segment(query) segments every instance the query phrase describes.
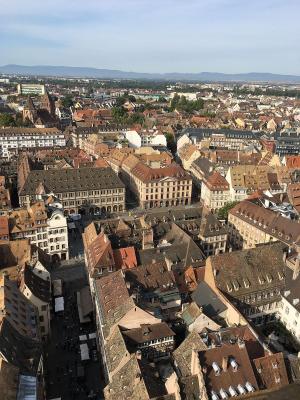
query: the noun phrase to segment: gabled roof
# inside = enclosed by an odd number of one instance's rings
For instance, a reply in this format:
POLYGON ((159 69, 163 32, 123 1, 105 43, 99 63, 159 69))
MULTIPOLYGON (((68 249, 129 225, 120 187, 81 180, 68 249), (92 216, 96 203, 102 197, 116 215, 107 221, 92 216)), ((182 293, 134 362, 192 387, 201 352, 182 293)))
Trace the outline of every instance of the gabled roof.
POLYGON ((137 265, 137 261, 134 247, 125 247, 127 248, 122 248, 113 250, 113 253, 115 265, 116 269, 128 269, 135 268, 137 265))
POLYGON ((146 342, 153 340, 160 339, 170 336, 175 336, 175 334, 169 327, 165 322, 154 324, 142 324, 139 328, 127 330, 122 332, 123 336, 132 343, 137 345, 146 342))
POLYGON ((202 350, 206 350, 207 348, 199 334, 194 331, 190 333, 180 345, 173 353, 173 357, 182 376, 184 377, 191 376, 192 351, 198 352, 202 350))
POLYGON ((207 283, 203 281, 199 283, 197 287, 191 296, 193 301, 200 307, 202 308, 204 313, 210 318, 215 317, 219 315, 227 309, 225 305, 213 290, 209 287, 207 283))
POLYGON ((250 249, 221 254, 211 257, 211 262, 218 288, 223 292, 232 297, 237 297, 250 294, 257 291, 264 291, 275 288, 283 287, 285 274, 285 265, 283 259, 283 255, 284 245, 278 242, 272 244, 264 245, 250 249))
POLYGON ((190 175, 177 164, 175 163, 163 168, 151 168, 143 163, 139 162, 132 168, 131 173, 137 178, 145 183, 153 181, 158 181, 164 178, 171 178, 181 180, 185 180, 185 179, 189 180, 191 179, 190 175))
POLYGON ((246 382, 249 382, 255 390, 258 390, 258 386, 250 360, 245 346, 241 346, 238 344, 228 344, 224 343, 219 347, 212 348, 202 351, 200 351, 199 356, 201 367, 206 369, 205 378, 206 387, 209 392, 213 391, 217 393, 222 389, 228 393, 231 385, 235 390, 239 384, 245 387, 246 382), (217 364, 220 370, 220 373, 216 373, 213 368, 213 363, 217 364), (234 360, 237 364, 236 370, 232 365, 231 361, 234 360), (226 370, 225 368, 224 361, 226 364, 226 370))
POLYGON ((205 183, 208 188, 213 191, 216 190, 220 191, 225 190, 229 190, 229 184, 226 180, 219 172, 215 171, 206 179, 205 183))
POLYGON ((285 364, 283 353, 278 353, 274 354, 270 354, 263 357, 259 358, 253 360, 256 368, 258 382, 263 388, 270 389, 278 388, 289 384, 289 381, 285 364))

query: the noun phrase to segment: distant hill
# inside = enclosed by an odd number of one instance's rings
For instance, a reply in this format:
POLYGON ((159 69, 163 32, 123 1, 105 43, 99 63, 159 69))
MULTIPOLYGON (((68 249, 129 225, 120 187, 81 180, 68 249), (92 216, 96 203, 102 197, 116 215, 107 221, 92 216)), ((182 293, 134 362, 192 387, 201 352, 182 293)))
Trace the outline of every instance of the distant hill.
POLYGON ((253 72, 236 74, 228 74, 213 72, 187 73, 150 73, 128 72, 117 70, 103 69, 84 67, 54 66, 36 65, 38 66, 28 66, 9 64, 10 65, 0 66, 0 73, 7 74, 29 75, 42 76, 50 76, 88 78, 111 79, 147 79, 152 80, 203 81, 209 81, 232 82, 236 81, 251 82, 294 83, 300 83, 300 76, 253 72))

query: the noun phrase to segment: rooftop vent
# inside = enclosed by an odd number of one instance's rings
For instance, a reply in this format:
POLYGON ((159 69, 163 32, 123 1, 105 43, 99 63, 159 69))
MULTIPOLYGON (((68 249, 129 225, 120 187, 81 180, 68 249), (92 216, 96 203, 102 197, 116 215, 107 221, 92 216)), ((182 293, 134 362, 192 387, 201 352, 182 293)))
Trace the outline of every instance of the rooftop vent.
POLYGON ((230 394, 232 397, 236 397, 237 395, 237 393, 235 389, 234 389, 231 385, 228 390, 230 394))
POLYGON ((219 375, 221 371, 220 367, 219 366, 216 362, 213 362, 212 365, 213 370, 215 371, 215 375, 219 375))
POLYGON ((220 392, 221 399, 228 399, 228 395, 224 389, 222 388, 221 387, 220 392))
POLYGON ((235 373, 238 369, 238 364, 234 358, 231 358, 230 363, 235 373))
POLYGON ((219 397, 216 392, 212 391, 211 394, 211 399, 214 400, 219 400, 219 397))
POLYGON ((240 383, 237 387, 238 392, 242 395, 246 393, 246 392, 244 388, 240 383))
POLYGON ((254 392, 255 390, 251 383, 247 381, 245 385, 246 388, 248 392, 254 392))

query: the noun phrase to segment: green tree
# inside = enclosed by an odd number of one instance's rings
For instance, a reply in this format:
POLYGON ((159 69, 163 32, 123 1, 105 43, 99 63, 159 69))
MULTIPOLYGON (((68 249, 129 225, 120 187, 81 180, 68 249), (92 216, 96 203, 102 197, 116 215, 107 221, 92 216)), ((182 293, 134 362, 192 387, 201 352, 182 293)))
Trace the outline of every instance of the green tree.
POLYGON ((7 102, 9 103, 13 103, 17 101, 17 96, 15 95, 8 95, 7 98, 7 102))
POLYGON ((236 201, 230 201, 232 202, 227 202, 223 207, 218 210, 218 217, 219 219, 223 219, 227 220, 228 218, 228 214, 230 210, 231 209, 240 202, 236 201))
POLYGON ((0 126, 3 127, 11 127, 16 126, 16 124, 15 119, 11 115, 7 113, 2 113, 4 114, 0 114, 0 126))
POLYGON ((167 99, 165 97, 161 96, 160 96, 158 100, 159 103, 167 103, 167 99))
POLYGON ((174 155, 176 151, 176 145, 174 135, 170 133, 165 133, 165 135, 167 142, 167 146, 174 155))
POLYGON ((73 103, 73 99, 71 95, 66 95, 61 101, 63 107, 65 108, 69 108, 69 107, 73 106, 74 102, 73 103))
POLYGON ((124 105, 126 101, 127 97, 126 99, 126 96, 121 96, 116 98, 115 107, 120 107, 124 105))
POLYGON ((135 96, 131 95, 128 96, 128 101, 132 102, 133 103, 137 102, 136 101, 136 100, 135 96))
POLYGON ((128 124, 131 125, 135 124, 139 124, 143 125, 145 118, 143 114, 136 112, 137 113, 132 113, 128 118, 128 124))
POLYGON ((124 119, 125 119, 127 114, 124 108, 122 107, 113 107, 112 110, 112 115, 114 122, 120 124, 124 123, 124 119))

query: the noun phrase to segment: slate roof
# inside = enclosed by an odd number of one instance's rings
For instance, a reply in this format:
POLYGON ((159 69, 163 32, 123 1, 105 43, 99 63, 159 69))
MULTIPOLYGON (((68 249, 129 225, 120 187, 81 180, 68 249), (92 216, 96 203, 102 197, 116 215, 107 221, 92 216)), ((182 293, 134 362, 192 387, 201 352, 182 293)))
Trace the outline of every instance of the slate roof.
POLYGON ((31 170, 19 195, 35 194, 38 186, 41 182, 49 191, 56 193, 72 192, 88 190, 110 189, 123 188, 125 187, 123 183, 111 168, 80 168, 76 169, 63 169, 59 170, 55 169, 47 170, 31 170))
POLYGON ((49 303, 51 299, 51 285, 50 280, 47 280, 43 279, 35 273, 31 265, 26 264, 24 270, 24 282, 26 285, 34 295, 35 296, 44 302, 49 303))
POLYGON ((197 307, 202 307, 203 311, 207 316, 211 318, 217 316, 226 310, 227 308, 214 291, 209 287, 207 283, 203 281, 199 283, 197 287, 191 296, 193 301, 199 306, 197 307))
POLYGON ((284 286, 285 269, 285 265, 283 261, 283 255, 284 245, 278 242, 273 244, 263 245, 250 249, 221 254, 211 257, 211 262, 218 288, 228 295, 238 297, 250 294, 257 291, 266 291, 275 288, 277 289, 284 286))

